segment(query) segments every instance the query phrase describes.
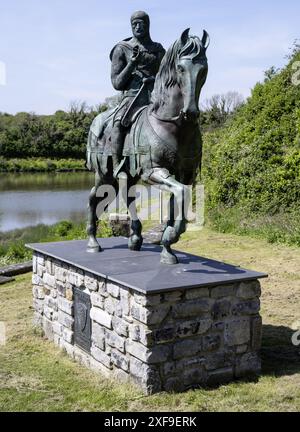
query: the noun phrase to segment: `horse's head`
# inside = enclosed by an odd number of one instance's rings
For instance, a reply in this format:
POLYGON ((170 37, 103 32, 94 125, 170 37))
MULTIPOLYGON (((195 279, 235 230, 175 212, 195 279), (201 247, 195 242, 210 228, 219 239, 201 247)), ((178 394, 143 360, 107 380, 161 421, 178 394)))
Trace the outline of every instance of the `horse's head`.
POLYGON ((209 34, 204 30, 202 39, 196 36, 189 36, 189 28, 183 32, 181 36, 170 48, 167 52, 163 60, 155 83, 154 92, 154 107, 157 108, 168 103, 170 89, 177 86, 180 97, 180 103, 181 115, 186 119, 193 119, 198 118, 199 112, 199 99, 201 90, 206 80, 208 71, 208 66, 206 52, 209 42, 209 34))
POLYGON ((203 32, 203 36, 201 41, 197 36, 189 36, 189 28, 183 32, 179 41, 178 42, 181 47, 179 50, 175 63, 177 79, 177 82, 182 92, 183 98, 183 106, 182 113, 186 118, 197 117, 199 116, 199 100, 201 90, 206 80, 208 71, 208 66, 206 54, 206 50, 209 44, 209 37, 206 31, 203 32))

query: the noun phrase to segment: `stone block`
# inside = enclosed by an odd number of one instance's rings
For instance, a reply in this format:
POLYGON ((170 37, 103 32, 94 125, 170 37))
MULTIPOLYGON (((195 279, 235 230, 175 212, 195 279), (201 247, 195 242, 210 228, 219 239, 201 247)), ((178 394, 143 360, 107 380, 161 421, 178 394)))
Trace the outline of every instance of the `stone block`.
POLYGON ((174 345, 173 357, 175 360, 178 359, 185 357, 191 357, 201 353, 202 349, 202 337, 198 337, 197 339, 184 340, 179 342, 176 342, 174 345))
POLYGON ((45 296, 44 290, 42 286, 38 286, 34 285, 33 288, 33 296, 35 299, 44 300, 45 296))
POLYGON ((183 303, 177 304, 173 307, 173 316, 175 319, 196 317, 194 316, 200 317, 209 312, 211 312, 212 304, 213 306, 213 301, 210 299, 198 299, 200 300, 188 301, 183 303))
POLYGON ((117 315, 117 311, 120 307, 119 302, 114 298, 110 296, 104 300, 104 307, 105 311, 111 315, 117 315))
POLYGON ((214 320, 221 320, 229 316, 230 316, 231 312, 232 302, 229 300, 225 298, 226 299, 216 300, 212 308, 212 315, 214 320))
POLYGON ((139 386, 144 390, 146 394, 151 394, 159 392, 162 390, 162 385, 159 372, 155 366, 151 365, 151 366, 134 357, 130 357, 130 363, 129 368, 130 375, 139 386))
POLYGON ((94 276, 89 274, 85 274, 84 280, 84 284, 87 289, 91 291, 97 291, 98 289, 98 285, 97 280, 94 276))
POLYGON ((92 292, 91 295, 91 304, 96 307, 103 309, 104 307, 104 297, 97 292, 92 292))
POLYGON ((252 318, 251 327, 251 348, 255 351, 256 351, 260 350, 261 346, 262 336, 262 318, 259 316, 252 318))
POLYGON ((53 311, 57 311, 58 310, 58 306, 57 301, 56 299, 50 296, 45 296, 44 302, 45 306, 47 306, 49 308, 53 309, 53 311))
POLYGON ((186 291, 186 300, 194 300, 202 298, 209 298, 209 289, 204 287, 200 287, 202 288, 198 288, 189 290, 186 291))
POLYGON ((161 294, 149 295, 146 296, 145 294, 136 292, 133 294, 134 300, 137 304, 138 304, 142 306, 157 306, 161 304, 162 300, 162 296, 161 294))
POLYGON ((119 368, 127 372, 129 369, 129 360, 126 356, 122 354, 118 351, 114 349, 112 349, 111 352, 111 360, 114 365, 119 368))
POLYGON ((207 379, 207 385, 210 386, 214 386, 216 385, 228 383, 233 380, 233 374, 234 376, 233 370, 233 366, 209 372, 207 379))
POLYGON ((49 259, 48 258, 45 262, 45 268, 47 273, 51 275, 54 275, 53 266, 52 261, 49 259))
POLYGON ((96 346, 97 347, 102 350, 104 351, 105 349, 105 330, 102 326, 98 324, 94 321, 92 321, 92 340, 96 346))
POLYGON ((56 321, 56 322, 53 323, 53 329, 54 333, 55 333, 60 336, 62 336, 64 327, 63 326, 63 325, 56 321))
POLYGON ((63 297, 59 297, 58 300, 58 308, 69 315, 73 316, 74 308, 73 302, 67 300, 67 299, 63 297))
POLYGON ((250 375, 251 374, 259 374, 261 370, 261 361, 259 356, 258 353, 254 352, 249 352, 251 353, 246 353, 237 358, 236 363, 235 372, 235 376, 238 378, 250 375))
POLYGON ((230 347, 235 345, 239 345, 246 344, 250 341, 250 320, 247 316, 246 318, 234 319, 226 323, 224 336, 225 338, 225 344, 230 347))
POLYGON ((44 305, 44 307, 43 311, 44 315, 48 320, 52 321, 53 313, 54 312, 53 309, 48 307, 49 306, 44 305))
POLYGON ((107 283, 107 291, 111 296, 115 298, 119 298, 120 294, 120 290, 119 286, 116 285, 112 283, 107 283))
POLYGON ((33 307, 35 311, 42 315, 44 310, 44 302, 43 300, 35 299, 33 301, 33 307))
POLYGON ((66 297, 66 284, 62 282, 56 281, 56 288, 58 295, 63 296, 61 297, 66 297))
POLYGON ((98 308, 92 307, 90 314, 91 319, 95 321, 97 323, 101 325, 107 327, 105 328, 111 329, 112 327, 112 316, 106 312, 98 308))
POLYGON ((122 337, 116 334, 114 331, 106 330, 105 335, 105 340, 107 344, 111 347, 115 348, 122 352, 125 352, 125 338, 122 337))
POLYGON ((261 287, 259 281, 251 281, 247 282, 241 282, 239 285, 237 292, 237 297, 243 299, 252 299, 256 297, 260 297, 261 293, 261 287))
POLYGON ((45 273, 43 277, 43 280, 44 284, 51 288, 55 288, 56 284, 55 276, 51 275, 47 273, 45 273))
POLYGON ((128 326, 129 326, 127 322, 123 320, 118 317, 114 316, 112 319, 112 325, 114 330, 118 335, 126 337, 128 336, 128 326))
POLYGON ((232 309, 232 315, 238 316, 241 315, 256 315, 259 313, 260 309, 260 302, 257 298, 256 300, 238 301, 233 304, 232 309))
POLYGON ((218 335, 210 334, 212 335, 203 336, 202 341, 202 349, 204 352, 208 352, 215 351, 219 349, 221 345, 221 337, 222 336, 218 335))
POLYGON ((169 293, 164 293, 162 296, 163 301, 173 303, 178 302, 183 298, 184 292, 182 291, 173 291, 169 293))
POLYGON ((103 365, 107 368, 111 369, 112 367, 112 365, 111 356, 103 351, 94 346, 92 346, 91 349, 91 353, 92 357, 103 365))
POLYGON ((44 316, 42 322, 44 334, 45 334, 46 338, 52 341, 53 341, 54 337, 53 328, 53 323, 48 319, 44 316))
POLYGON ((60 323, 65 327, 70 330, 73 330, 74 328, 74 318, 64 312, 60 310, 58 312, 58 319, 59 323, 60 323))
POLYGON ((67 342, 71 344, 73 344, 74 340, 74 332, 66 328, 63 328, 62 335, 63 339, 67 342))
POLYGON ((185 388, 193 388, 202 384, 202 385, 206 383, 207 378, 207 374, 204 368, 204 367, 199 366, 199 367, 192 368, 188 368, 183 371, 182 378, 183 383, 185 388))
POLYGON ((131 307, 131 314, 134 319, 148 325, 157 325, 159 324, 165 319, 168 314, 170 310, 170 306, 168 305, 161 305, 160 307, 148 308, 142 306, 136 303, 132 303, 134 304, 131 307))
POLYGON ((213 287, 211 289, 211 297, 214 298, 231 297, 235 296, 237 288, 237 285, 235 284, 228 284, 230 285, 225 285, 213 287))
POLYGON ((131 296, 128 290, 121 288, 120 289, 120 306, 123 318, 124 316, 128 316, 130 312, 130 298, 131 296))
POLYGON ((43 286, 43 282, 42 278, 37 275, 38 274, 33 274, 32 277, 32 284, 38 286, 43 286))
POLYGON ((131 341, 127 341, 126 346, 126 352, 137 358, 143 362, 149 364, 163 363, 165 361, 170 357, 171 353, 171 346, 155 346, 150 349, 139 343, 131 341))

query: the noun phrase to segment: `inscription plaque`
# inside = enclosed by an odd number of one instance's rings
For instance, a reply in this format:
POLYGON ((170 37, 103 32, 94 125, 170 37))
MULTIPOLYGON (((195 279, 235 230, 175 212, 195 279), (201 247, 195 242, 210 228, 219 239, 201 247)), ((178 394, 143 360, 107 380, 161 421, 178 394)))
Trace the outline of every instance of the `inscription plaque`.
POLYGON ((74 287, 74 318, 75 322, 74 327, 74 343, 84 350, 90 353, 91 343, 91 322, 90 315, 91 303, 90 296, 79 289, 74 287))

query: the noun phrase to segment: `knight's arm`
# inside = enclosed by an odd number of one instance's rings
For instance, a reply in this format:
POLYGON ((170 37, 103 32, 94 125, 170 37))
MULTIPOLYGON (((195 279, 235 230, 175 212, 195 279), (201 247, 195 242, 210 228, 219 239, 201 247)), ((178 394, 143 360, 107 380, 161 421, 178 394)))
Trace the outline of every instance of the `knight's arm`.
POLYGON ((111 74, 111 80, 114 88, 121 91, 126 89, 126 85, 131 77, 132 73, 135 68, 135 62, 131 60, 127 63, 125 55, 122 48, 118 46, 115 47, 112 57, 111 74))

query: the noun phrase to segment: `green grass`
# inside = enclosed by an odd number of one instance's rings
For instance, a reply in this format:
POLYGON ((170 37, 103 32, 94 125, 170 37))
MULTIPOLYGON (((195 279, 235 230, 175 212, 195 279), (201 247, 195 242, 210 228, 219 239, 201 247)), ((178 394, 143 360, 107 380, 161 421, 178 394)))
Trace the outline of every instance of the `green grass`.
MULTIPOLYGON (((80 223, 75 223, 68 221, 62 221, 52 226, 40 225, 19 229, 3 233, 0 232, 0 266, 4 266, 10 264, 29 260, 32 256, 32 252, 25 247, 25 243, 46 242, 79 239, 84 239, 87 237, 86 230, 86 225, 84 222, 80 223)), ((108 237, 112 235, 112 232, 106 220, 101 220, 98 226, 98 237, 108 237)))
POLYGON ((85 165, 85 161, 82 159, 73 159, 69 158, 67 159, 33 158, 29 158, 25 159, 17 158, 8 159, 6 158, 0 157, 0 172, 42 172, 65 171, 79 171, 86 170, 85 165))
POLYGON ((33 328, 31 322, 33 313, 30 275, 20 276, 14 282, 0 287, 0 320, 7 324, 7 344, 0 348, 0 411, 190 411, 300 411, 300 350, 291 344, 292 323, 299 318, 300 289, 300 249, 279 245, 271 245, 262 240, 217 233, 206 229, 199 232, 187 232, 177 247, 183 250, 269 273, 270 277, 262 282, 262 311, 263 321, 262 374, 256 382, 246 381, 235 382, 212 390, 199 389, 180 394, 169 394, 163 393, 147 397, 143 396, 139 390, 132 386, 109 380, 75 363, 33 328))
POLYGON ((225 233, 230 233, 264 239, 271 243, 286 244, 290 246, 296 246, 300 247, 300 210, 295 208, 286 211, 282 211, 275 214, 264 215, 260 213, 256 214, 247 212, 244 208, 232 207, 218 206, 207 211, 207 217, 208 225, 218 232, 225 233))

